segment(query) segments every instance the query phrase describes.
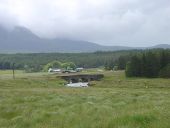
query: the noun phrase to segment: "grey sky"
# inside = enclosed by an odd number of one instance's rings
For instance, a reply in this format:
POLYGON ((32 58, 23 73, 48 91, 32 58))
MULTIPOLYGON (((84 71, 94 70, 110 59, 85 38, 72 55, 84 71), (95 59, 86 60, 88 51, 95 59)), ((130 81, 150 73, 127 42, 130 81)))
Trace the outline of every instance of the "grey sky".
POLYGON ((151 46, 157 44, 163 43, 170 44, 170 0, 0 0, 0 23, 10 29, 14 26, 18 25, 26 27, 36 34, 42 37, 55 38, 55 37, 62 38, 68 38, 80 40, 85 40, 94 42, 105 45, 115 45, 138 46, 151 46))

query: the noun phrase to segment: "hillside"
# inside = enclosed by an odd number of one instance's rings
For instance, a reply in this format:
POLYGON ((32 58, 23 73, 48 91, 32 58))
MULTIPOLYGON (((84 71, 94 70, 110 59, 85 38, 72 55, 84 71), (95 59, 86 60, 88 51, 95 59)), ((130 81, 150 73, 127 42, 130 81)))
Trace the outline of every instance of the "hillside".
MULTIPOLYGON (((0 26, 0 53, 39 53, 46 52, 44 53, 53 52, 60 52, 65 53, 63 52, 71 53, 86 52, 105 51, 114 51, 123 50, 138 49, 142 49, 144 48, 140 48, 121 46, 104 46, 100 45, 90 42, 86 41, 82 41, 66 39, 57 39, 59 38, 53 39, 47 39, 41 38, 34 34, 29 30, 27 28, 21 27, 15 27, 13 30, 9 31, 0 26)), ((166 44, 162 45, 159 45, 151 47, 149 48, 170 48, 170 45, 166 44)))

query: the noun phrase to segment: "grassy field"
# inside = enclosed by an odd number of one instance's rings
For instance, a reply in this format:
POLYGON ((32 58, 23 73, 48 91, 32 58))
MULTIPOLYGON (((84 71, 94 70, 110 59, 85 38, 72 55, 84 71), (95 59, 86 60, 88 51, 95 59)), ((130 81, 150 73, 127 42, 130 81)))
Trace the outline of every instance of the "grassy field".
POLYGON ((170 79, 126 78, 123 71, 113 72, 104 72, 105 78, 100 81, 90 83, 94 86, 87 88, 69 88, 64 86, 65 81, 62 80, 54 75, 50 75, 46 73, 25 73, 21 71, 16 71, 16 80, 12 79, 11 71, 0 71, 0 128, 170 128, 170 79))

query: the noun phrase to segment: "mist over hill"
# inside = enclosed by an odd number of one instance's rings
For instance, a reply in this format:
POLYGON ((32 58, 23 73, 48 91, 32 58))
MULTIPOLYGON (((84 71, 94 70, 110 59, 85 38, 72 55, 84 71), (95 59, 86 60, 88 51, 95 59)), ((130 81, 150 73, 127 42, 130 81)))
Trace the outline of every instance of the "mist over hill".
MULTIPOLYGON (((1 26, 0 27, 0 53, 39 53, 43 52, 45 53, 56 52, 60 52, 65 53, 63 52, 70 53, 88 52, 103 51, 115 51, 122 50, 141 49, 148 49, 145 47, 136 47, 118 46, 104 46, 94 43, 86 41, 73 40, 67 39, 61 39, 57 38, 53 39, 41 38, 31 32, 29 29, 22 27, 17 26, 12 30, 8 30, 1 26)), ((148 47, 149 49, 152 48, 170 48, 170 45, 166 44, 161 44, 152 47, 148 47)))

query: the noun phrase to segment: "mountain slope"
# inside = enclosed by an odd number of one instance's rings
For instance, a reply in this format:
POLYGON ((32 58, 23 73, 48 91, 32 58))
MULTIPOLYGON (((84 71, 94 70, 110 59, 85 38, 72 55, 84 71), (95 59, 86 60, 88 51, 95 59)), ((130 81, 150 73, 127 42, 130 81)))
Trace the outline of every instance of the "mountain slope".
POLYGON ((25 28, 20 27, 16 27, 14 30, 10 31, 5 30, 3 27, 0 27, 0 51, 3 52, 89 52, 99 50, 102 48, 101 46, 96 44, 84 41, 76 41, 65 39, 44 39, 40 38, 27 29, 25 28))
MULTIPOLYGON (((120 46, 104 46, 89 42, 85 41, 72 40, 66 39, 46 39, 40 38, 34 34, 29 30, 25 28, 21 27, 16 27, 11 31, 9 31, 0 26, 0 51, 1 53, 6 52, 14 53, 19 52, 29 52, 27 53, 33 52, 37 53, 42 52, 86 52, 105 51, 110 51, 123 50, 138 49, 136 48, 120 46)), ((156 46, 150 48, 170 48, 170 45, 158 45, 156 46)))
POLYGON ((169 50, 170 46, 170 45, 166 44, 161 44, 157 45, 149 48, 162 48, 167 49, 168 48, 169 50))

